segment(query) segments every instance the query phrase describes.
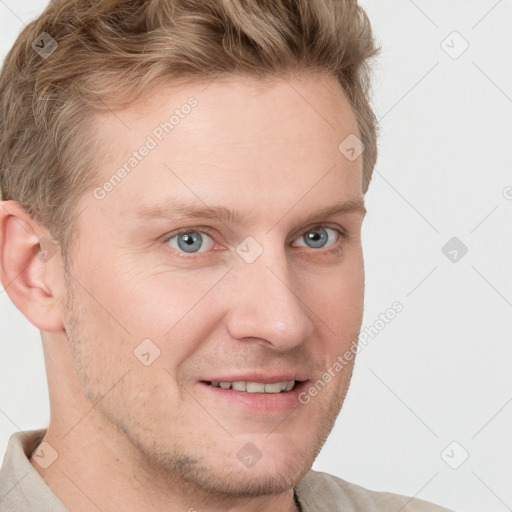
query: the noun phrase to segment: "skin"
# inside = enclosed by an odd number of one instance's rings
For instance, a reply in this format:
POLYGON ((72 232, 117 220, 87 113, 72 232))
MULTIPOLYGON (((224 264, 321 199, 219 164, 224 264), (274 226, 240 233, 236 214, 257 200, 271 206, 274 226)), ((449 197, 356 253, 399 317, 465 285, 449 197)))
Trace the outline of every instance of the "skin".
POLYGON ((121 112, 101 114, 97 126, 105 145, 99 184, 103 184, 156 127, 192 95, 199 104, 101 201, 88 192, 76 204, 80 211, 72 265, 66 271, 60 251, 44 262, 35 256, 41 237, 50 237, 46 228, 35 222, 15 201, 4 201, 0 207, 1 279, 12 301, 41 332, 49 385, 51 418, 44 440, 55 449, 59 457, 45 470, 31 457, 31 463, 67 507, 77 512, 100 509, 104 512, 123 510, 277 511, 295 510, 292 487, 309 471, 339 412, 352 374, 353 361, 308 403, 284 412, 252 412, 212 397, 198 381, 206 376, 248 371, 303 371, 313 384, 359 334, 363 309, 364 273, 360 234, 364 213, 353 211, 304 223, 306 215, 347 199, 362 201, 362 156, 350 162, 337 148, 349 134, 359 134, 354 116, 342 89, 333 77, 304 74, 285 80, 277 77, 267 84, 236 76, 214 81, 161 88, 121 112), (229 207, 249 216, 242 224, 212 219, 142 220, 136 214, 143 204, 153 205, 172 197, 229 207), (203 247, 189 260, 168 239, 180 227, 203 233, 203 247), (147 337, 160 349, 160 355, 147 367, 134 356, 134 349, 147 337), (301 236, 308 232, 318 233, 317 225, 346 231, 346 239, 327 229, 326 247, 309 247, 301 236), (235 248, 249 235, 264 249, 252 264, 241 258, 235 248), (261 459, 250 468, 242 464, 236 454, 249 441, 261 451, 261 459), (327 252, 341 246, 338 254, 327 252))

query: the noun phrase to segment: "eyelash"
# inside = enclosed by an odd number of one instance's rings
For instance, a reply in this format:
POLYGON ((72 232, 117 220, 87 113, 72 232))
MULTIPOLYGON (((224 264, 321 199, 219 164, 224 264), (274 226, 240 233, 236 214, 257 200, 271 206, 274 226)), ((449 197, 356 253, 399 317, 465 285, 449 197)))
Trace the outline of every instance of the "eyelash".
MULTIPOLYGON (((295 238, 304 236, 308 232, 313 231, 319 228, 328 228, 338 233, 339 238, 334 247, 329 249, 322 253, 323 256, 336 255, 340 254, 343 250, 342 241, 348 239, 348 234, 343 228, 330 226, 325 224, 319 224, 312 227, 308 228, 295 238)), ((200 227, 190 227, 186 228, 181 228, 167 236, 163 241, 164 245, 172 238, 184 233, 193 233, 197 232, 206 234, 213 239, 213 237, 210 233, 208 228, 200 227)), ((205 255, 213 251, 209 251, 200 253, 188 253, 177 251, 173 248, 169 247, 177 256, 189 260, 195 260, 202 255, 205 255)), ((322 252, 320 248, 316 252, 322 252)))

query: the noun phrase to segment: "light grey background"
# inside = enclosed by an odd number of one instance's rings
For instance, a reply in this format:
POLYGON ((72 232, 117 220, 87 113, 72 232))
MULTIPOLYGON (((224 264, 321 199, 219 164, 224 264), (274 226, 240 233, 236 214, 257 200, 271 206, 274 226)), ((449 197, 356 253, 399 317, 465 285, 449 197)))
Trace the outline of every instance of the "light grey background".
MULTIPOLYGON (((376 63, 373 104, 381 125, 380 152, 372 184, 366 198, 369 212, 364 225, 364 246, 366 262, 366 305, 363 327, 371 326, 397 300, 405 309, 373 338, 358 356, 351 388, 334 430, 313 467, 373 489, 387 490, 437 502, 461 512, 503 512, 511 509, 512 453, 512 375, 511 368, 512 246, 510 231, 512 216, 512 30, 512 4, 510 0, 386 0, 362 0, 383 50, 376 63), (455 236, 469 249, 463 257, 459 246, 442 252, 443 246, 455 236), (448 465, 457 466, 467 454, 469 458, 456 470, 448 465)), ((17 430, 46 427, 49 420, 48 398, 39 332, 13 306, 4 290, 0 287, 0 458, 4 453, 9 436, 17 430)), ((0 55, 2 59, 25 22, 35 17, 47 2, 0 0, 0 55)))

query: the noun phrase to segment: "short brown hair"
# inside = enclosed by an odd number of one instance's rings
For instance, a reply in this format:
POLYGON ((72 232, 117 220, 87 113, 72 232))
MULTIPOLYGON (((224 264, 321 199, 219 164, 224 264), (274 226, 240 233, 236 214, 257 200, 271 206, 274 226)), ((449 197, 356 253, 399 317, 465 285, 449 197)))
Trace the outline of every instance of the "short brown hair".
POLYGON ((354 0, 53 0, 39 17, 24 28, 6 57, 0 76, 0 188, 3 200, 16 200, 61 243, 64 259, 70 245, 77 200, 97 181, 101 143, 93 131, 94 112, 125 107, 153 87, 182 80, 209 80, 221 75, 238 74, 263 78, 310 70, 333 75, 338 79, 353 109, 365 150, 363 154, 363 194, 367 191, 377 156, 376 118, 369 104, 369 59, 378 53, 367 16, 354 0), (37 48, 51 49, 57 42, 54 53, 42 54, 37 48))

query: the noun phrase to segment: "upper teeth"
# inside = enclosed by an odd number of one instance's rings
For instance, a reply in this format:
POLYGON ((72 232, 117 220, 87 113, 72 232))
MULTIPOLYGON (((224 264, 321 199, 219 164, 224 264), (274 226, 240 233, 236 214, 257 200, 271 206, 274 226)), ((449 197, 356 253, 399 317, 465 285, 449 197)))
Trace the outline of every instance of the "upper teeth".
POLYGON ((271 383, 262 383, 242 381, 226 382, 228 381, 211 381, 211 385, 217 387, 224 389, 231 389, 239 391, 245 391, 251 393, 279 393, 283 391, 289 391, 294 387, 295 381, 291 380, 292 381, 286 381, 271 383))

